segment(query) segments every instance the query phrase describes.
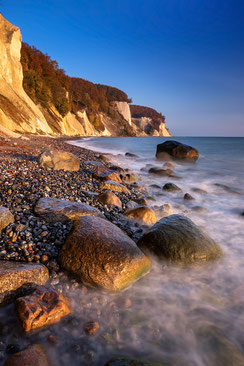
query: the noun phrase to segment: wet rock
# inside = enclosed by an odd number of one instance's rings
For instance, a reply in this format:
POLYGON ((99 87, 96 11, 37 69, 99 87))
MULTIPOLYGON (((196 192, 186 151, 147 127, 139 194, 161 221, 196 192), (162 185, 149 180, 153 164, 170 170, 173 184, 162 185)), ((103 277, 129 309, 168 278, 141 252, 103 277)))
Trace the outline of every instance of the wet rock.
POLYGON ((160 220, 142 236, 138 243, 139 247, 145 250, 153 253, 162 258, 169 259, 167 260, 186 263, 203 262, 219 258, 222 252, 221 248, 204 232, 187 217, 179 215, 171 215, 160 220))
POLYGON ((79 217, 89 215, 93 216, 97 216, 101 213, 99 210, 93 207, 86 204, 73 201, 70 201, 47 197, 39 199, 35 206, 34 210, 37 215, 47 222, 53 223, 54 222, 60 222, 64 223, 70 220, 75 220, 79 217))
POLYGON ((139 206, 138 203, 134 202, 136 201, 131 200, 126 203, 126 207, 128 210, 133 209, 139 206))
POLYGON ((184 198, 184 200, 195 200, 195 198, 191 195, 189 193, 185 193, 184 198))
POLYGON ((32 284, 39 285, 43 285, 48 281, 49 277, 48 269, 44 266, 40 264, 28 264, 15 262, 5 261, 0 261, 0 304, 4 304, 12 301, 12 300, 25 284, 26 288, 32 284))
POLYGON ((115 358, 107 362, 104 366, 167 366, 166 364, 158 363, 151 362, 128 358, 120 357, 119 358, 115 358))
POLYGON ((216 186, 220 188, 228 193, 233 194, 240 195, 240 191, 239 193, 238 189, 231 187, 228 186, 223 184, 217 183, 215 183, 215 187, 216 186))
POLYGON ((178 159, 190 161, 195 161, 198 159, 199 155, 198 150, 188 145, 183 144, 177 141, 169 140, 161 144, 157 145, 157 149, 156 156, 159 159, 164 158, 165 154, 167 154, 171 156, 176 159, 178 159))
POLYGON ((173 170, 175 168, 175 164, 171 163, 173 162, 168 161, 164 163, 163 168, 164 169, 168 169, 173 170))
POLYGON ((192 210, 193 211, 201 214, 205 214, 209 212, 207 209, 201 206, 195 206, 191 208, 192 210))
POLYGON ((11 356, 5 361, 4 366, 50 366, 50 364, 46 355, 41 345, 35 344, 34 344, 27 347, 21 351, 11 356))
POLYGON ((151 225, 155 223, 157 221, 155 213, 152 209, 146 206, 140 206, 142 207, 138 207, 127 210, 124 214, 125 215, 131 219, 143 223, 147 225, 151 225))
POLYGON ((122 208, 122 203, 120 199, 111 191, 106 191, 106 192, 99 194, 97 198, 98 201, 109 206, 115 206, 121 208, 122 208))
POLYGON ((137 155, 129 152, 127 152, 126 151, 125 156, 130 157, 139 157, 137 155))
POLYGON ((244 217, 244 211, 242 212, 241 213, 240 215, 244 217))
POLYGON ((178 186, 173 183, 166 183, 163 187, 162 189, 166 191, 173 192, 182 192, 182 191, 178 186))
POLYGON ((67 298, 57 291, 51 288, 43 287, 37 287, 35 291, 30 295, 25 297, 21 297, 16 300, 16 308, 17 314, 21 324, 24 331, 27 332, 33 329, 58 322, 61 318, 69 314, 71 311, 69 302, 67 298))
POLYGON ((173 171, 169 169, 164 169, 156 167, 151 167, 153 168, 150 168, 148 172, 150 173, 148 174, 152 174, 160 176, 171 176, 173 175, 173 171))
POLYGON ((130 194, 130 192, 124 185, 117 183, 113 181, 105 181, 107 182, 102 183, 100 187, 103 190, 109 190, 120 193, 130 194))
POLYGON ((101 287, 109 291, 119 291, 127 287, 150 269, 150 262, 149 258, 145 256, 132 240, 126 235, 116 226, 105 220, 97 217, 85 216, 76 221, 65 243, 60 252, 59 259, 61 266, 86 284, 96 287, 101 287))
POLYGON ((128 184, 132 184, 136 182, 137 182, 137 175, 134 173, 129 173, 125 174, 122 174, 120 175, 122 182, 128 184))
POLYGON ((174 214, 172 207, 170 204, 165 204, 159 207, 160 208, 155 209, 157 216, 159 216, 161 218, 169 216, 174 214))
POLYGON ((192 191, 199 194, 207 194, 207 191, 203 189, 197 188, 192 188, 192 191))
POLYGON ((72 171, 78 171, 80 167, 80 161, 76 156, 71 153, 65 151, 61 151, 47 150, 42 153, 39 158, 39 162, 42 167, 46 169, 50 169, 72 171))
POLYGON ((118 183, 122 183, 122 181, 119 175, 114 171, 109 169, 105 166, 97 166, 95 170, 93 175, 94 177, 95 178, 102 181, 108 181, 110 180, 118 183))
POLYGON ((110 162, 110 161, 109 157, 103 154, 101 154, 100 156, 99 154, 99 159, 106 162, 110 162))
POLYGON ((147 200, 144 198, 137 198, 136 197, 135 202, 139 204, 139 205, 148 206, 149 204, 148 200, 147 200))
POLYGON ((99 329, 99 327, 100 327, 98 322, 96 321, 91 321, 87 322, 84 326, 84 330, 87 335, 92 335, 96 334, 99 329))
POLYGON ((9 209, 0 206, 0 231, 2 230, 11 223, 14 222, 14 216, 12 214, 9 209))

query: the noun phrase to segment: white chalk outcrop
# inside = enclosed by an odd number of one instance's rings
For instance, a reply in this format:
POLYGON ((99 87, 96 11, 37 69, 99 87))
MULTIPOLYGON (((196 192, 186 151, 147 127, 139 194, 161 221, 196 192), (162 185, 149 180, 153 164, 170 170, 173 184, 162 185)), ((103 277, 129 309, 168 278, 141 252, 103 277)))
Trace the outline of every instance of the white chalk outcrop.
POLYGON ((115 102, 113 102, 113 104, 118 111, 129 124, 130 126, 131 124, 131 113, 129 104, 127 102, 117 101, 115 102))

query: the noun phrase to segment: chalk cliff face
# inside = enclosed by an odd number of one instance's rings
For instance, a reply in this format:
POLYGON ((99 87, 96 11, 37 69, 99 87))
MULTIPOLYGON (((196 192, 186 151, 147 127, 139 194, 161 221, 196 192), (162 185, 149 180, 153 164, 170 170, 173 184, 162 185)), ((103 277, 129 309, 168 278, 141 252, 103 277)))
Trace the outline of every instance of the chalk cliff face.
MULTIPOLYGON (((34 103, 38 103, 33 97, 33 101, 26 93, 23 87, 23 73, 21 61, 21 52, 22 40, 20 29, 10 23, 0 14, 0 132, 11 135, 10 130, 13 133, 28 133, 75 136, 137 136, 158 135, 169 136, 170 134, 163 124, 155 129, 151 119, 146 117, 138 118, 132 118, 130 106, 127 102, 121 101, 111 101, 109 105, 109 113, 99 112, 93 113, 93 118, 89 120, 91 114, 85 105, 80 105, 74 113, 68 112, 63 118, 51 102, 45 107, 34 103)), ((71 99, 69 93, 65 88, 67 100, 71 99)), ((124 92, 120 91, 114 88, 104 86, 108 88, 118 91, 126 96, 124 92)))
POLYGON ((118 101, 113 103, 115 107, 118 111, 129 124, 130 126, 131 124, 131 113, 129 104, 126 102, 118 102, 118 101))
POLYGON ((20 53, 22 40, 19 28, 16 27, 11 24, 0 14, 0 124, 13 131, 24 132, 31 132, 36 133, 40 132, 45 133, 52 133, 52 131, 40 110, 27 95, 22 88, 23 76, 20 60, 20 53))

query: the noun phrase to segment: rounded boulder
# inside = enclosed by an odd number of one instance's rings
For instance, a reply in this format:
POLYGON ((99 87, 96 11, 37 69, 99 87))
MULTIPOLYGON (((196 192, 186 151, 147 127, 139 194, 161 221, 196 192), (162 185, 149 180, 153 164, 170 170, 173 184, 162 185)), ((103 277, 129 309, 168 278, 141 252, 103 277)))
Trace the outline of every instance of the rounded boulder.
POLYGON ((157 223, 144 234, 138 242, 138 246, 144 250, 152 253, 158 256, 158 257, 172 261, 187 263, 204 262, 218 258, 221 256, 222 252, 221 248, 215 242, 212 238, 196 225, 188 218, 184 216, 174 214, 166 217, 157 222, 157 223))
POLYGON ((116 292, 124 289, 138 279, 150 269, 151 263, 150 259, 141 251, 133 241, 116 226, 110 222, 98 217, 84 216, 75 222, 59 255, 59 261, 62 267, 74 275, 80 281, 93 287, 100 287, 112 292, 116 292))
POLYGON ((74 155, 68 152, 63 151, 47 150, 42 153, 39 157, 39 162, 42 167, 46 169, 51 169, 60 170, 62 169, 66 171, 78 171, 80 167, 80 160, 74 155))

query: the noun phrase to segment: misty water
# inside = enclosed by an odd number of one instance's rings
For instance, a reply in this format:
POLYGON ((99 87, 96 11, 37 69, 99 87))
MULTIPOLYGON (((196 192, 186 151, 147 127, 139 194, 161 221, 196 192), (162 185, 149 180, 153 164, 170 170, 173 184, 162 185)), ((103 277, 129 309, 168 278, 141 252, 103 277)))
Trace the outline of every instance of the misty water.
POLYGON ((139 176, 139 184, 147 188, 151 197, 150 204, 157 212, 160 220, 159 207, 166 203, 171 204, 175 213, 184 214, 191 218, 195 223, 205 229, 212 238, 220 245, 224 252, 223 258, 210 264, 188 267, 181 267, 152 258, 152 269, 149 273, 126 290, 118 294, 107 294, 98 290, 87 291, 64 278, 64 284, 56 286, 71 298, 74 314, 59 323, 24 336, 19 327, 8 326, 17 322, 12 304, 7 307, 8 321, 5 325, 6 313, 1 312, 0 319, 3 337, 13 344, 16 339, 23 346, 32 343, 43 343, 57 365, 87 365, 102 366, 111 358, 117 356, 130 357, 178 366, 231 366, 244 365, 244 217, 240 215, 244 210, 244 138, 177 138, 177 140, 195 146, 200 151, 200 159, 194 164, 175 163, 175 174, 181 178, 176 180, 149 175, 145 167, 150 165, 162 167, 163 163, 155 159, 156 145, 166 140, 165 138, 145 138, 100 138, 80 139, 71 143, 99 151, 113 153, 112 160, 117 164, 137 172, 139 176), (100 325, 99 331, 93 336, 87 336, 82 329, 87 320, 97 320, 100 325), (170 181, 178 185, 184 192, 175 194, 162 192, 161 186, 170 181), (183 195, 187 192, 194 196, 195 201, 183 201, 183 195), (50 335, 57 336, 57 344, 51 344, 46 341, 50 335), (128 158, 124 156, 125 152, 135 153, 138 157, 128 158), (195 187, 207 192, 196 192, 195 187), (149 187, 153 184, 160 188, 149 187))

